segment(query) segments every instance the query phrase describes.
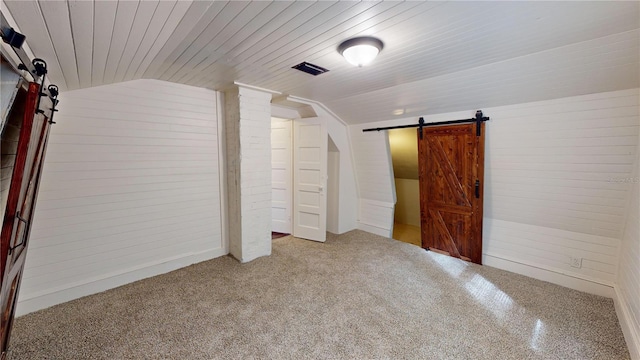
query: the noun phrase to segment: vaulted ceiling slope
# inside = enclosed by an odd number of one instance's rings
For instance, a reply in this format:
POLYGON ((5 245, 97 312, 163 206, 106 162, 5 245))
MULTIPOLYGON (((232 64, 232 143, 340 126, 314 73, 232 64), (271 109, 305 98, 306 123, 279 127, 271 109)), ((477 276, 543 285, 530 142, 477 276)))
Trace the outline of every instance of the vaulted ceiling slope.
POLYGON ((510 104, 583 94, 640 87, 640 2, 400 2, 214 1, 70 1, 3 1, 2 7, 18 30, 26 35, 29 48, 49 63, 51 81, 66 90, 88 87, 141 78, 153 78, 219 90, 236 81, 322 102, 349 123, 359 123, 403 117, 510 104), (359 35, 374 35, 386 45, 373 65, 361 68, 351 67, 335 50, 342 40, 359 35), (315 77, 290 68, 304 60, 329 69, 328 73, 315 77))

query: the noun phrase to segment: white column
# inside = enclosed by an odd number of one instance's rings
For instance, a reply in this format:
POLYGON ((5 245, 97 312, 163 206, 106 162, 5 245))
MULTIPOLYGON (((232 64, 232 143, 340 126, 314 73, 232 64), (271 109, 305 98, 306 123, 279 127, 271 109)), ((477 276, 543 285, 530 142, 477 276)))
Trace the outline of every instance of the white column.
POLYGON ((271 255, 271 147, 270 143, 271 123, 271 93, 241 86, 225 93, 225 114, 227 157, 227 176, 229 223, 229 250, 232 256, 242 262, 247 262, 262 256, 271 255))

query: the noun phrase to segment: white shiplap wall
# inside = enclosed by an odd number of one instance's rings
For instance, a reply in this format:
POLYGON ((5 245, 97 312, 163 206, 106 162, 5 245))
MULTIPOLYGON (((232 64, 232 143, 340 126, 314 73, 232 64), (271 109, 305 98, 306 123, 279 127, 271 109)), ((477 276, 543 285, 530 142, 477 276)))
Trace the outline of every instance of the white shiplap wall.
MULTIPOLYGON (((487 123, 485 171, 484 236, 484 264, 494 265, 588 291, 611 296, 616 273, 629 186, 615 179, 630 177, 638 143, 639 109, 639 89, 633 89, 483 109, 492 120, 487 123), (581 268, 570 267, 571 256, 583 258, 581 268)), ((362 128, 412 123, 418 119, 410 118, 351 126, 358 174, 361 203, 360 222, 390 231, 390 220, 383 204, 394 203, 386 133, 361 133, 362 128)), ((425 117, 426 122, 472 117, 474 110, 425 117)))
POLYGON ((214 91, 155 80, 138 80, 124 83, 62 93, 57 122, 52 128, 17 313, 24 313, 225 254, 226 250, 221 233, 217 97, 214 91))
POLYGON ((385 131, 364 133, 360 130, 368 126, 357 126, 350 126, 355 169, 357 175, 359 196, 358 219, 357 223, 359 229, 391 238, 393 226, 394 208, 396 199, 393 169, 390 159, 390 154, 388 137, 385 131))
POLYGON ((620 181, 631 185, 631 190, 628 207, 626 224, 622 240, 616 289, 618 314, 632 358, 640 359, 640 156, 636 160, 634 172, 629 178, 621 177, 620 181))

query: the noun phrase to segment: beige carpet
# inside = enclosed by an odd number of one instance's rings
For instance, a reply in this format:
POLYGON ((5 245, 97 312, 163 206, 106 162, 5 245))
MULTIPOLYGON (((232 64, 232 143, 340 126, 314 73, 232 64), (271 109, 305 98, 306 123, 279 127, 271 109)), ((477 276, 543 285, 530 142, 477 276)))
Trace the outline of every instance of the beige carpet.
POLYGON ((222 257, 18 318, 11 342, 12 359, 380 359, 623 359, 629 357, 611 300, 575 291, 492 268, 473 265, 407 244, 357 231, 340 236, 330 236, 325 244, 285 237, 274 241, 272 256, 241 265, 230 257, 222 257))

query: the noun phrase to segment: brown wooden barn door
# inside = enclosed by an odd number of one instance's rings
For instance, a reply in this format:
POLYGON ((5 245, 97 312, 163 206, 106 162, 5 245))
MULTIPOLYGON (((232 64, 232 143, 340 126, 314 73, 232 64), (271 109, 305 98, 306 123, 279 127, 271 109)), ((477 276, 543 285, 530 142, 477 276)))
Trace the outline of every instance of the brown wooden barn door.
POLYGON ((421 235, 423 248, 446 253, 452 256, 476 263, 481 264, 482 252, 482 223, 484 159, 484 122, 478 123, 426 127, 418 131, 419 171, 421 219, 421 235), (477 133, 476 126, 480 126, 480 134, 477 133))
MULTIPOLYGON (((2 354, 0 358, 5 359, 10 333, 15 311, 15 307, 26 256, 30 227, 32 221, 46 146, 49 124, 47 117, 41 113, 36 113, 40 87, 37 83, 30 83, 27 95, 17 148, 16 155, 0 237, 1 245, 1 275, 2 283, 0 291, 1 320, 2 330, 0 342, 2 354)), ((42 101, 46 102, 49 98, 43 97, 42 101)))

